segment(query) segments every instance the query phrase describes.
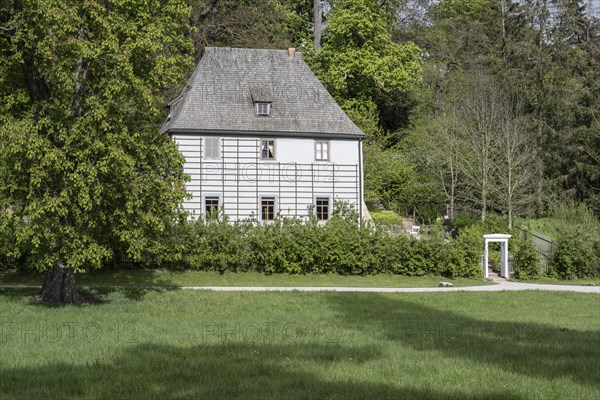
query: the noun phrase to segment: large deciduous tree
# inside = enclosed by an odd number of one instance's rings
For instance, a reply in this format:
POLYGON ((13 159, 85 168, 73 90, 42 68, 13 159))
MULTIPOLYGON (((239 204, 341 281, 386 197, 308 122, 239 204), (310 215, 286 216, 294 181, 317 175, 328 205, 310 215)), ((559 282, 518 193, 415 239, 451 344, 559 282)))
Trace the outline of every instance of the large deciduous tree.
POLYGON ((3 228, 10 227, 9 237, 2 245, 11 257, 25 259, 28 268, 48 272, 41 299, 50 302, 80 302, 83 298, 75 291, 73 273, 99 267, 117 255, 140 261, 166 253, 161 237, 168 223, 178 216, 179 205, 185 194, 183 160, 176 147, 167 137, 158 134, 167 91, 182 80, 191 67, 192 49, 186 34, 189 10, 182 0, 107 0, 103 1, 35 0, 27 1, 2 1, 0 24, 0 207, 3 228))
POLYGON ((421 79, 421 64, 420 49, 413 43, 398 44, 392 41, 390 20, 387 9, 374 0, 341 0, 333 3, 331 11, 327 14, 327 24, 323 32, 323 41, 321 50, 310 61, 318 76, 336 100, 369 135, 379 122, 380 105, 399 91, 406 91, 421 79))

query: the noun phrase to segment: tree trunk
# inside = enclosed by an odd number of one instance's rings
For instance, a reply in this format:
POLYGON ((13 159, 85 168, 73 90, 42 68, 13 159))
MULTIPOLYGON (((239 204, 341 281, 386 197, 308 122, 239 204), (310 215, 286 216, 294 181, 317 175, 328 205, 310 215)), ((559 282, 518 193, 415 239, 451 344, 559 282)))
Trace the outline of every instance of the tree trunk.
POLYGON ((77 293, 74 274, 72 269, 66 267, 60 263, 56 263, 51 269, 47 271, 45 281, 38 299, 43 303, 64 304, 80 304, 85 301, 84 297, 77 293))
POLYGON ((321 35, 322 15, 322 11, 321 0, 314 0, 313 4, 314 36, 314 46, 316 51, 319 51, 321 48, 321 35))

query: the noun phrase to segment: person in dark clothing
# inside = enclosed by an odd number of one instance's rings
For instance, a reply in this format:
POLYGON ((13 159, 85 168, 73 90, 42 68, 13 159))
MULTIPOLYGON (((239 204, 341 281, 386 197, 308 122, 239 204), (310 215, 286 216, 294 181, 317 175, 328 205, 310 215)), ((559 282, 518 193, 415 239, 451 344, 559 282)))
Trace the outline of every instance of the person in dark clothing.
POLYGON ((451 235, 452 239, 456 239, 459 235, 458 228, 455 228, 451 231, 451 235))
POLYGON ((448 215, 446 215, 444 216, 443 227, 444 235, 444 239, 448 240, 448 232, 449 234, 452 230, 452 223, 448 215))

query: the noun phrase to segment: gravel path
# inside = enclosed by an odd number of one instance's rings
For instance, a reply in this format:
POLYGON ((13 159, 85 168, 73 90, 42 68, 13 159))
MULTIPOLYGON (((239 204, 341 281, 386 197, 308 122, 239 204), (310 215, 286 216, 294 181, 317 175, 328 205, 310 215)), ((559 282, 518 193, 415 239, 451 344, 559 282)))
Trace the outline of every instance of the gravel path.
POLYGON ((503 291, 520 291, 529 290, 552 291, 565 291, 585 293, 593 293, 600 294, 600 287, 594 286, 559 285, 519 283, 508 281, 502 278, 496 278, 493 285, 472 286, 464 287, 442 287, 402 288, 351 287, 258 287, 224 286, 190 286, 182 287, 182 289, 224 291, 295 291, 316 292, 320 291, 353 292, 401 293, 422 292, 452 292, 461 291, 480 292, 503 291))
MULTIPOLYGON (((501 278, 496 278, 492 281, 496 284, 490 285, 459 287, 431 287, 409 288, 371 287, 283 287, 239 286, 183 286, 179 289, 194 290, 233 291, 245 291, 249 292, 264 291, 279 291, 283 292, 290 291, 317 292, 325 291, 348 292, 402 293, 431 292, 485 292, 538 290, 541 291, 563 291, 585 293, 593 293, 600 294, 600 286, 555 285, 553 284, 536 284, 511 282, 501 278)), ((19 285, 0 285, 0 288, 41 288, 41 286, 19 285)), ((127 288, 127 286, 121 286, 115 285, 114 288, 127 288)), ((142 286, 135 288, 142 288, 142 286)))

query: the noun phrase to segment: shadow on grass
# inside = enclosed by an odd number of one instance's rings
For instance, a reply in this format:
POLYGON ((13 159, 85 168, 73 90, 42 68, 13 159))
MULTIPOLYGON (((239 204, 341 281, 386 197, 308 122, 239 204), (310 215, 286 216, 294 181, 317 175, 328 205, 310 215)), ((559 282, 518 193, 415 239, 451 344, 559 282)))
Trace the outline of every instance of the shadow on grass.
MULTIPOLYGON (((170 291, 180 290, 180 288, 174 287, 82 287, 78 287, 78 292, 85 296, 93 296, 99 298, 98 302, 86 303, 81 306, 100 306, 111 302, 106 298, 110 293, 120 292, 126 299, 134 301, 141 301, 146 294, 153 292, 158 292, 158 293, 170 291)), ((4 297, 8 300, 23 302, 27 302, 33 306, 41 307, 56 308, 64 307, 69 305, 57 304, 48 304, 35 301, 36 296, 40 293, 40 289, 26 288, 0 288, 0 297, 4 297)))
MULTIPOLYGON (((110 269, 96 270, 75 274, 76 283, 78 287, 91 286, 132 286, 136 287, 155 286, 164 286, 166 287, 175 286, 172 281, 161 275, 161 270, 145 269, 139 268, 137 269, 110 269)), ((23 285, 42 286, 44 282, 45 276, 45 272, 13 270, 0 272, 0 284, 11 285, 23 285)))
POLYGON ((354 367, 363 365, 381 356, 372 347, 350 348, 335 344, 328 345, 274 344, 219 344, 184 347, 154 344, 138 344, 125 349, 122 354, 111 360, 100 360, 84 365, 61 363, 52 363, 42 366, 12 369, 0 365, 0 392, 16 399, 56 398, 67 399, 85 398, 170 399, 212 398, 311 399, 341 398, 346 399, 381 399, 385 398, 402 399, 462 399, 483 398, 495 400, 516 398, 514 393, 445 393, 433 390, 365 382, 355 376, 345 376, 343 366, 335 365, 352 359, 354 367), (338 373, 328 374, 332 379, 325 380, 323 371, 332 367, 338 373))
POLYGON ((331 305, 339 314, 339 318, 335 323, 350 329, 380 332, 389 340, 419 350, 438 351, 452 357, 458 357, 527 376, 540 377, 550 380, 564 378, 596 388, 600 387, 599 375, 600 367, 600 334, 596 331, 581 331, 542 324, 530 323, 480 320, 456 313, 438 310, 421 304, 378 294, 361 295, 345 293, 330 297, 331 305))

